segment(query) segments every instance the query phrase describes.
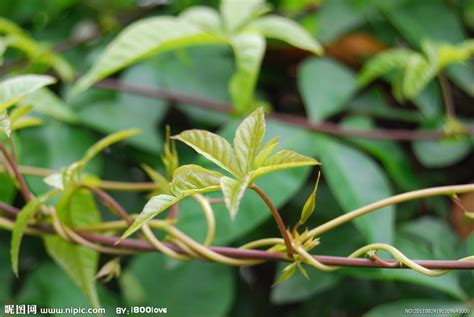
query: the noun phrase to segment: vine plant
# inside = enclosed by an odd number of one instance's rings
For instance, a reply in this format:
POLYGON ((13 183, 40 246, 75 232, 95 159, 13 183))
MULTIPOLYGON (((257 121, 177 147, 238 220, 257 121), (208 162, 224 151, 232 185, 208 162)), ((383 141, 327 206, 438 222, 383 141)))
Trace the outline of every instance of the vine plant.
POLYGON ((331 229, 386 206, 420 198, 441 195, 452 196, 459 193, 474 192, 474 184, 447 186, 424 189, 393 196, 360 208, 313 228, 304 228, 305 224, 315 211, 319 174, 314 188, 301 211, 300 219, 292 228, 284 222, 273 202, 255 182, 260 176, 280 170, 321 164, 316 159, 288 150, 277 150, 279 138, 272 138, 264 144, 265 128, 264 110, 260 107, 247 117, 237 129, 232 145, 222 137, 204 130, 188 130, 172 137, 168 135, 162 159, 166 168, 165 176, 147 166, 142 166, 153 181, 153 186, 138 186, 126 183, 110 183, 85 173, 84 168, 93 157, 106 148, 139 132, 138 130, 126 130, 109 135, 90 148, 82 158, 59 172, 39 171, 40 175, 49 174, 44 180, 53 188, 43 195, 35 196, 29 188, 22 174, 39 172, 17 165, 12 131, 37 124, 25 117, 30 108, 23 106, 10 110, 25 95, 55 81, 49 76, 34 76, 25 78, 15 78, 3 83, 0 109, 2 140, 0 148, 4 158, 3 168, 10 172, 26 203, 21 210, 0 202, 3 214, 0 218, 0 227, 12 231, 11 258, 13 271, 18 275, 20 247, 24 234, 41 235, 48 252, 88 297, 93 305, 100 306, 95 286, 95 278, 110 279, 120 274, 120 262, 117 256, 97 270, 99 254, 111 254, 119 256, 145 251, 156 250, 174 258, 182 260, 198 259, 236 266, 254 265, 269 260, 289 261, 277 283, 290 277, 298 269, 306 276, 305 264, 324 271, 334 271, 343 266, 366 266, 392 268, 409 268, 429 276, 437 276, 448 273, 448 269, 474 269, 474 255, 455 261, 412 260, 391 245, 380 243, 365 245, 345 258, 311 255, 311 251, 318 248, 320 236, 331 229), (235 218, 241 201, 247 190, 252 190, 263 200, 275 220, 281 236, 265 238, 250 242, 238 248, 212 246, 215 226, 212 204, 220 201, 205 194, 220 191, 231 218, 235 218), (178 203, 187 198, 196 199, 207 222, 206 238, 202 243, 193 239, 175 226, 179 222, 178 203), (130 214, 103 189, 149 190, 155 194, 138 215, 130 214), (218 169, 210 170, 198 165, 180 165, 175 145, 176 140, 182 142, 217 165, 218 169), (116 221, 103 222, 95 207, 94 196, 120 219, 116 221), (392 256, 394 260, 383 259, 377 255, 377 251, 384 251, 392 256), (166 211, 170 212, 167 218, 155 218, 166 211), (161 240, 157 236, 158 230, 166 235, 161 240), (365 255, 368 259, 359 259, 365 255))

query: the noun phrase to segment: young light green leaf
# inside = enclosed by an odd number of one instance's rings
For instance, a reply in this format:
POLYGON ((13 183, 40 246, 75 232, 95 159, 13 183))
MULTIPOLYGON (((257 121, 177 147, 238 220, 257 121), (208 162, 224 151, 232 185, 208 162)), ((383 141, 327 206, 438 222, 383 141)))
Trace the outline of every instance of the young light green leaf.
POLYGON ((252 175, 253 178, 275 171, 283 169, 298 167, 307 166, 318 165, 320 164, 317 160, 297 153, 289 150, 283 150, 276 153, 271 156, 265 161, 263 165, 257 168, 252 175))
POLYGON ((53 174, 46 176, 43 180, 45 183, 53 188, 59 189, 60 190, 64 190, 63 177, 62 173, 53 173, 53 174))
POLYGON ((182 12, 179 16, 179 18, 184 20, 187 22, 192 24, 197 27, 204 32, 207 32, 217 34, 221 33, 221 23, 219 13, 214 9, 209 7, 203 6, 194 6, 182 12))
POLYGON ((166 137, 165 142, 163 146, 163 154, 161 158, 165 167, 168 178, 171 179, 175 170, 179 167, 179 159, 178 154, 176 148, 176 144, 174 140, 171 140, 170 133, 170 128, 168 125, 166 128, 166 137))
POLYGON ((317 195, 317 191, 321 174, 319 173, 316 181, 315 186, 312 192, 305 203, 302 210, 299 222, 302 226, 306 222, 313 213, 315 209, 316 199, 317 195))
POLYGON ((12 122, 26 115, 31 112, 32 108, 33 107, 29 105, 27 106, 23 106, 14 108, 10 113, 9 115, 12 122))
POLYGON ((76 123, 78 119, 77 115, 71 110, 65 102, 60 99, 57 95, 52 92, 47 88, 42 88, 26 96, 19 104, 26 105, 32 105, 35 112, 38 112, 49 116, 57 120, 63 121, 67 123, 76 123))
POLYGON ((172 17, 163 16, 143 19, 132 24, 123 30, 108 46, 105 51, 90 70, 80 80, 73 89, 73 93, 78 93, 85 90, 95 82, 129 65, 161 52, 184 47, 207 44, 223 43, 223 39, 214 35, 204 32, 193 24, 186 22, 182 19, 172 17))
POLYGON ((236 180, 225 176, 221 178, 221 187, 224 197, 225 204, 229 212, 231 219, 234 220, 237 213, 242 199, 245 191, 248 186, 250 182, 250 177, 248 176, 241 180, 236 180))
POLYGON ((6 110, 0 110, 0 132, 4 134, 9 138, 11 134, 12 127, 11 126, 11 121, 6 110))
POLYGON ((89 148, 84 156, 81 161, 82 161, 84 165, 94 158, 97 154, 113 144, 135 135, 141 131, 138 129, 128 129, 130 130, 125 130, 114 133, 107 136, 102 139, 95 144, 90 148, 89 148))
POLYGON ((63 59, 46 46, 38 42, 33 39, 17 25, 9 20, 0 17, 0 34, 7 34, 7 43, 9 47, 15 48, 25 53, 31 62, 51 66, 64 80, 70 80, 73 78, 74 72, 71 66, 63 59))
POLYGON ((143 210, 137 217, 134 222, 126 231, 120 239, 124 239, 128 237, 138 230, 149 220, 153 218, 161 213, 170 207, 178 202, 183 197, 178 197, 164 194, 160 194, 151 198, 145 206, 143 210))
POLYGON ((269 7, 266 5, 264 0, 247 0, 243 1, 227 0, 221 0, 220 7, 221 16, 222 16, 225 29, 228 33, 234 33, 237 29, 241 27, 255 18, 259 16, 264 14, 269 11, 269 7))
POLYGON ((13 272, 18 276, 18 264, 20 247, 24 232, 30 220, 36 213, 40 207, 59 193, 57 190, 53 190, 35 198, 26 204, 20 212, 16 220, 15 225, 12 232, 11 249, 11 260, 13 272))
POLYGON ((114 278, 119 278, 121 274, 121 270, 120 257, 116 257, 104 264, 96 275, 96 278, 101 280, 106 283, 113 279, 114 278))
POLYGON ((229 88, 233 103, 239 113, 247 113, 251 111, 254 106, 253 96, 261 64, 265 50, 265 42, 264 38, 261 34, 254 32, 244 32, 236 35, 230 39, 230 43, 233 49, 235 55, 237 70, 233 75, 229 84, 229 88))
POLYGON ((265 37, 280 40, 298 48, 309 51, 317 55, 321 55, 323 53, 323 49, 319 43, 313 38, 313 36, 297 23, 289 19, 274 15, 269 15, 267 16, 261 17, 251 23, 251 25, 260 31, 265 37))
POLYGON ((298 262, 293 262, 288 265, 283 269, 282 273, 274 283, 272 286, 273 287, 277 286, 278 285, 284 281, 289 279, 293 276, 296 271, 297 265, 298 262))
POLYGON ((406 49, 391 49, 391 50, 377 54, 374 58, 370 59, 364 66, 358 77, 358 82, 359 86, 364 86, 366 85, 375 79, 384 75, 394 70, 404 68, 407 63, 409 58, 414 54, 406 49))
POLYGON ((0 110, 5 109, 10 106, 17 101, 28 94, 33 92, 47 85, 53 84, 56 81, 53 77, 45 75, 22 75, 11 78, 5 80, 0 83, 0 110))
POLYGON ((168 194, 171 195, 171 188, 170 190, 169 180, 158 172, 149 166, 145 164, 142 164, 142 168, 151 179, 151 180, 159 186, 158 193, 168 194))
POLYGON ((263 108, 259 108, 241 122, 236 132, 233 144, 236 157, 238 161, 241 170, 246 176, 254 167, 254 161, 260 148, 266 129, 264 114, 263 108))
POLYGON ((12 131, 16 131, 21 129, 33 127, 38 126, 40 126, 43 122, 42 120, 38 118, 28 117, 23 117, 13 122, 11 127, 12 131))
POLYGON ((181 141, 191 147, 197 152, 220 167, 226 170, 233 175, 238 177, 242 174, 237 161, 234 151, 229 143, 223 138, 217 135, 207 131, 194 129, 195 130, 187 130, 171 138, 181 141))
POLYGON ((196 165, 191 164, 189 165, 184 165, 175 170, 171 187, 172 192, 177 196, 184 196, 202 193, 219 190, 220 188, 220 178, 224 176, 217 172, 206 169, 196 165))
POLYGON ((408 60, 405 69, 402 89, 404 97, 410 99, 419 94, 428 83, 433 79, 437 72, 436 65, 432 65, 429 61, 419 54, 412 54, 408 60))
POLYGON ((254 168, 256 168, 261 167, 264 163, 273 153, 278 145, 279 141, 279 137, 273 137, 265 144, 257 155, 254 161, 254 168))

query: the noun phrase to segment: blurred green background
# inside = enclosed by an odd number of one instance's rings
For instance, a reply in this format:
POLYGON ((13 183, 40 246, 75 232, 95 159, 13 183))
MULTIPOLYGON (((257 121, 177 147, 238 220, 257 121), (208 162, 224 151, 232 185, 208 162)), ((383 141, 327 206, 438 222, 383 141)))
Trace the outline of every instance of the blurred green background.
MULTIPOLYGON (((258 83, 257 96, 269 103, 274 111, 307 117, 312 122, 331 121, 347 127, 399 129, 440 129, 445 118, 440 88, 433 82, 414 100, 401 102, 394 98, 387 82, 380 80, 361 90, 356 84, 357 73, 367 59, 391 47, 407 47, 417 50, 424 40, 457 44, 472 37, 474 30, 474 1, 470 0, 279 0, 270 2, 277 13, 297 21, 325 46, 326 56, 318 57, 275 41, 269 41, 258 83)), ((401 316, 404 308, 472 307, 474 298, 474 274, 468 271, 456 271, 441 277, 429 278, 408 270, 344 269, 335 273, 322 273, 308 267, 309 281, 299 274, 277 286, 271 286, 285 265, 273 263, 240 269, 197 261, 177 262, 156 253, 123 258, 121 278, 100 285, 99 294, 102 303, 112 317, 116 306, 145 305, 169 308, 169 316, 277 316, 290 317, 321 316, 401 316)), ((139 167, 141 162, 162 170, 161 155, 165 125, 170 124, 173 133, 189 128, 205 128, 230 138, 240 117, 201 109, 196 106, 93 87, 71 100, 61 101, 71 85, 62 81, 51 88, 56 95, 43 102, 60 103, 74 116, 36 114, 45 120, 45 125, 21 131, 16 139, 21 164, 59 170, 81 157, 85 150, 103 135, 126 128, 139 127, 143 131, 126 145, 115 146, 92 163, 89 172, 108 180, 147 181, 146 176, 139 167)), ((352 209, 393 194, 424 187, 472 182, 474 178, 473 137, 434 141, 403 142, 330 136, 269 120, 268 136, 281 135, 282 146, 319 159, 323 162, 322 183, 318 192, 317 210, 308 226, 314 226, 352 209)), ((46 47, 56 50, 70 63, 79 76, 87 71, 108 43, 128 24, 144 17, 176 14, 194 5, 218 6, 218 1, 182 0, 1 0, 0 15, 15 22, 46 47)), ((447 198, 433 198, 386 208, 372 217, 341 227, 322 236, 315 253, 344 256, 368 242, 379 241, 391 242, 413 259, 456 259, 474 253, 473 226, 447 198)), ((220 46, 205 46, 169 52, 133 65, 113 76, 116 80, 224 102, 230 102, 227 86, 234 67, 231 49, 220 46)), ((86 298, 61 270, 48 258, 40 239, 28 237, 23 244, 19 280, 13 276, 9 262, 10 232, 0 231, 0 304, 36 304, 42 307, 89 306, 86 298)), ((236 221, 230 222, 223 206, 216 207, 217 227, 216 245, 236 246, 255 239, 279 235, 277 229, 262 203, 252 194, 247 194, 236 221)), ((314 182, 315 172, 303 168, 276 173, 262 179, 260 183, 279 207, 288 224, 295 223, 314 182)), ((472 60, 449 68, 447 72, 457 114, 463 122, 474 123, 474 69, 472 60)), ((48 68, 40 63, 25 63, 23 54, 9 49, 0 70, 2 77, 22 73, 44 73, 48 68)), ((194 237, 203 239, 205 225, 197 206, 186 200, 181 205, 179 227, 194 237)), ((131 212, 139 212, 148 198, 141 193, 112 193, 131 212)), ((7 175, 0 173, 0 200, 22 205, 7 175)), ((178 148, 182 163, 207 163, 181 144, 178 148)), ((38 176, 27 179, 35 193, 42 193, 47 187, 38 176)), ((473 194, 460 197, 467 209, 474 209, 473 194)), ((101 264, 110 259, 103 255, 101 264)))

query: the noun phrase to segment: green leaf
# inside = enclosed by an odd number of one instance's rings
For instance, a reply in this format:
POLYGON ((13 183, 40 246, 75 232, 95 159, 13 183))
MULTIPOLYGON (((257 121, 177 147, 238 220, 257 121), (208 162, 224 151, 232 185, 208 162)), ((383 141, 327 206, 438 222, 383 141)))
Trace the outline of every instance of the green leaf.
POLYGON ((178 202, 183 197, 177 197, 169 195, 164 194, 160 194, 151 198, 147 203, 144 208, 142 212, 138 215, 134 222, 126 231, 122 236, 122 240, 128 237, 138 230, 149 220, 155 217, 170 207, 178 202))
POLYGON ((282 150, 272 155, 259 167, 252 173, 252 177, 255 178, 259 176, 279 170, 291 168, 307 166, 317 165, 321 164, 317 160, 297 153, 290 150, 282 150))
POLYGON ((105 149, 113 144, 135 135, 141 131, 138 129, 130 129, 128 130, 120 131, 109 135, 105 137, 96 143, 88 149, 81 161, 85 164, 92 160, 96 155, 105 149))
POLYGON ((308 198, 305 203, 302 210, 299 222, 300 224, 304 224, 308 220, 315 210, 316 202, 317 191, 321 174, 319 173, 313 190, 308 198))
POLYGON ((405 69, 402 88, 404 97, 410 99, 414 97, 420 93, 425 87, 434 77, 436 75, 437 71, 436 65, 432 64, 422 56, 418 54, 413 54, 408 60, 405 69))
POLYGON ((21 243, 24 233, 30 221, 38 211, 41 206, 58 194, 58 191, 54 190, 42 195, 37 197, 32 200, 25 205, 22 209, 18 215, 12 232, 11 249, 11 258, 12 268, 14 272, 17 276, 19 275, 18 268, 19 255, 21 243))
MULTIPOLYGON (((463 160, 472 150, 473 146, 468 137, 460 137, 458 138, 446 138, 438 140, 423 140, 413 141, 411 145, 416 158, 424 166, 432 168, 437 168, 451 166, 463 160)), ((428 129, 439 128, 443 128, 443 122, 439 120, 436 122, 431 122, 423 126, 428 129)))
POLYGON ((394 70, 400 70, 404 68, 410 58, 413 54, 412 52, 406 49, 392 49, 378 54, 367 62, 362 69, 357 79, 359 86, 365 86, 375 79, 383 76, 394 70))
POLYGON ((432 168, 437 168, 451 166, 463 160, 472 150, 472 145, 468 138, 460 138, 462 139, 455 140, 447 139, 434 141, 432 140, 421 140, 412 142, 412 147, 415 155, 419 162, 424 166, 432 168))
POLYGON ((303 63, 298 72, 298 87, 303 99, 306 110, 310 119, 314 122, 320 122, 327 118, 344 110, 356 90, 356 80, 352 71, 335 61, 327 58, 311 58, 303 63))
POLYGON ((256 157, 259 150, 265 134, 266 128, 263 108, 259 108, 241 122, 236 132, 233 144, 234 144, 234 151, 241 170, 246 175, 256 167, 254 163, 256 157))
POLYGON ((169 181, 167 178, 149 166, 145 164, 142 164, 142 168, 151 179, 152 181, 158 185, 159 185, 158 193, 168 194, 171 195, 171 191, 169 181))
POLYGON ((261 64, 265 50, 265 39, 261 34, 254 32, 243 32, 230 38, 230 43, 233 49, 235 55, 237 71, 233 75, 229 84, 229 90, 236 110, 241 113, 248 113, 255 107, 253 97, 261 64))
POLYGON ((16 187, 11 177, 6 173, 0 173, 0 201, 7 202, 5 203, 10 203, 14 200, 16 191, 16 187))
POLYGON ((220 167, 226 170, 234 176, 240 176, 242 173, 240 169, 232 146, 223 138, 217 135, 207 131, 194 129, 185 131, 171 138, 181 141, 191 147, 197 152, 220 167))
POLYGON ((0 132, 4 134, 9 138, 12 130, 11 121, 6 110, 0 110, 0 132))
POLYGON ((225 29, 229 34, 237 31, 241 27, 248 23, 259 16, 266 13, 269 9, 264 0, 248 0, 244 1, 226 0, 221 0, 220 5, 220 10, 224 25, 225 29))
MULTIPOLYGON (((323 174, 337 200, 344 211, 348 212, 378 200, 392 196, 392 191, 388 180, 383 170, 368 156, 331 138, 320 135, 314 135, 314 142, 317 155, 321 157, 323 174)), ((394 221, 394 206, 388 206, 368 215, 355 219, 354 224, 364 236, 367 242, 391 243, 393 239, 394 221)))
POLYGON ((233 268, 223 265, 201 261, 184 261, 171 264, 165 256, 155 253, 154 254, 140 255, 133 258, 129 266, 123 273, 120 279, 121 290, 127 305, 147 306, 168 308, 166 316, 175 317, 217 317, 228 316, 234 300, 236 281, 233 268), (209 299, 217 299, 211 305, 209 299), (153 278, 149 277, 152 271, 153 278), (208 281, 216 281, 211 283, 208 281))
MULTIPOLYGON (((33 271, 29 273, 22 286, 14 299, 19 303, 26 303, 40 307, 70 307, 91 307, 90 301, 85 297, 81 291, 61 269, 55 264, 50 262, 43 261, 36 264, 33 271)), ((110 291, 103 287, 99 286, 99 293, 102 306, 106 311, 103 317, 116 317, 116 307, 120 305, 118 296, 110 291)), ((51 316, 66 316, 63 314, 54 314, 51 316)))
POLYGON ((180 19, 172 17, 163 16, 143 19, 134 23, 127 27, 110 43, 101 57, 97 60, 92 69, 87 72, 74 87, 73 93, 78 93, 83 91, 89 87, 95 82, 129 65, 161 52, 189 46, 208 44, 215 44, 222 43, 222 39, 208 33, 205 33, 195 26, 180 19))
POLYGON ((45 114, 57 120, 63 121, 67 123, 76 123, 78 118, 76 114, 56 95, 46 88, 42 88, 26 96, 19 104, 26 105, 33 105, 33 110, 39 113, 45 114))
MULTIPOLYGON (((401 188, 406 191, 413 190, 423 187, 422 183, 417 174, 412 162, 401 146, 395 142, 387 140, 373 140, 358 138, 348 138, 348 140, 381 162, 387 172, 395 183, 401 188)), ((371 119, 367 117, 360 117, 352 116, 343 119, 342 126, 358 129, 373 129, 375 126, 371 119)))
POLYGON ((28 117, 24 117, 15 121, 12 125, 12 131, 15 131, 23 129, 28 128, 39 126, 44 122, 42 120, 38 118, 28 117))
MULTIPOLYGON (((408 2, 400 1, 397 6, 392 6, 390 2, 381 1, 376 4, 382 9, 383 14, 389 21, 413 47, 418 48, 426 39, 436 43, 462 43, 467 37, 461 19, 459 19, 455 11, 449 5, 442 1, 422 1, 408 2), (443 20, 443 24, 438 22, 443 20), (430 18, 425 17, 430 16, 430 18)), ((471 62, 468 63, 453 65, 448 68, 447 72, 449 76, 458 86, 469 94, 474 94, 474 69, 471 62)))
POLYGON ((273 153, 278 145, 280 138, 278 137, 273 137, 265 144, 257 155, 254 161, 254 167, 258 167, 262 166, 265 162, 273 153))
MULTIPOLYGON (((95 276, 98 267, 99 255, 96 251, 64 241, 59 236, 45 236, 44 241, 47 252, 53 259, 67 274, 86 296, 92 305, 96 308, 100 306, 95 283, 95 276)), ((85 190, 73 191, 68 198, 68 202, 57 205, 57 212, 60 217, 68 226, 75 227, 85 226, 101 222, 100 213, 92 195, 85 190)))
POLYGON ((95 307, 99 307, 100 306, 95 283, 95 277, 99 256, 96 251, 80 246, 74 245, 68 242, 63 241, 60 237, 54 236, 46 236, 44 239, 45 246, 48 253, 54 260, 68 275, 86 296, 91 304, 95 307))
POLYGON ((221 32, 221 22, 219 14, 216 10, 209 7, 203 6, 194 6, 188 9, 187 9, 180 14, 179 17, 187 22, 192 24, 202 30, 202 31, 217 34, 221 32))
POLYGON ((313 36, 309 33, 299 24, 289 19, 274 15, 270 15, 261 17, 251 23, 250 25, 254 27, 266 37, 283 41, 295 47, 309 51, 317 55, 321 55, 323 53, 323 49, 319 43, 315 40, 313 36))
POLYGON ((297 262, 293 262, 284 267, 281 274, 275 282, 274 281, 273 287, 278 285, 284 281, 285 281, 291 278, 294 274, 296 272, 297 262))
MULTIPOLYGON (((85 100, 90 95, 92 100, 81 103, 77 112, 81 124, 99 131, 106 134, 114 133, 118 131, 127 129, 140 128, 141 133, 130 138, 128 141, 130 145, 143 150, 157 154, 161 153, 161 149, 163 137, 157 127, 160 124, 168 109, 168 105, 166 101, 124 92, 107 96, 107 98, 98 98, 93 96, 95 90, 90 90, 81 95, 85 100)), ((162 73, 168 71, 162 71, 156 68, 156 63, 150 60, 139 63, 129 67, 120 74, 120 83, 125 85, 130 84, 142 83, 151 89, 163 86, 162 73)))
POLYGON ((53 84, 56 81, 53 77, 45 75, 21 75, 15 77, 4 80, 0 84, 0 110, 6 108, 14 103, 18 101, 23 97, 47 85, 53 84))
POLYGON ((56 54, 47 46, 34 40, 18 26, 11 21, 0 17, 0 34, 6 34, 8 46, 19 50, 26 54, 31 63, 35 65, 42 66, 46 65, 51 67, 65 80, 69 81, 73 78, 74 72, 71 66, 66 61, 56 54))
POLYGON ((221 187, 224 197, 225 204, 229 212, 231 219, 235 219, 237 213, 239 209, 240 203, 247 188, 250 183, 250 177, 248 176, 241 180, 237 180, 227 177, 221 177, 221 187))
POLYGON ((176 169, 173 175, 173 180, 171 184, 171 191, 177 196, 185 195, 185 196, 219 190, 220 188, 220 179, 223 175, 217 172, 209 170, 197 165, 189 164, 191 165, 184 165, 176 169))
MULTIPOLYGON (((295 303, 304 301, 315 295, 315 294, 323 292, 335 286, 340 281, 341 276, 335 273, 322 272, 311 267, 308 271, 309 279, 307 279, 301 274, 293 275, 291 279, 288 279, 281 282, 272 290, 271 297, 271 302, 278 305, 295 303)), ((280 263, 276 266, 278 271, 282 270, 286 264, 284 263, 280 263)))

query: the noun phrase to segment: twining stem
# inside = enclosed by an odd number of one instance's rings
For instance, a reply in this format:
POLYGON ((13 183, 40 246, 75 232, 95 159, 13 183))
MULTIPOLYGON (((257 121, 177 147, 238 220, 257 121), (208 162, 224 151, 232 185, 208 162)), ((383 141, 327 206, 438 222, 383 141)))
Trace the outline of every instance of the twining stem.
MULTIPOLYGON (((157 251, 155 247, 147 241, 143 240, 129 240, 131 239, 120 240, 120 236, 99 235, 88 232, 95 231, 106 231, 116 229, 118 230, 127 228, 127 223, 122 220, 106 223, 90 225, 86 227, 76 228, 78 234, 90 242, 99 243, 104 245, 115 246, 118 241, 121 241, 121 248, 135 252, 157 251)), ((201 251, 209 250, 211 253, 205 256, 209 259, 208 255, 217 254, 236 259, 249 259, 265 261, 284 261, 289 259, 279 252, 272 252, 261 250, 249 250, 242 248, 234 248, 213 246, 207 247, 200 245, 201 251)), ((382 267, 390 269, 396 268, 392 263, 400 263, 400 261, 384 260, 391 266, 386 266, 369 259, 344 257, 317 255, 309 255, 320 263, 332 266, 372 267, 370 268, 382 267)), ((410 260, 426 268, 441 269, 474 269, 474 255, 460 260, 410 260)), ((52 234, 57 233, 50 225, 37 225, 32 227, 27 227, 26 233, 30 233, 30 228, 42 234, 52 234)), ((277 244, 283 244, 283 239, 279 238, 261 239, 254 247, 277 244)), ((163 230, 170 227, 166 221, 153 220, 148 223, 151 227, 158 229, 163 230)), ((187 252, 177 246, 169 243, 163 243, 168 247, 178 252, 187 252)), ((4 229, 11 230, 13 221, 2 222, 4 229)), ((9 206, 8 208, 15 213, 14 219, 19 212, 19 209, 9 206)), ((405 264, 401 266, 397 264, 397 268, 408 268, 405 264)), ((251 263, 247 262, 241 265, 248 265, 251 263)), ((0 210, 4 210, 2 205, 0 205, 0 210)), ((369 251, 373 251, 373 245, 371 247, 369 251)), ((307 253, 304 249, 301 250, 307 253)))
POLYGON ((105 206, 106 206, 112 211, 117 214, 120 218, 126 221, 129 225, 133 225, 133 221, 129 215, 119 203, 111 196, 106 192, 100 189, 87 186, 83 187, 89 190, 95 194, 97 198, 99 198, 105 206))
POLYGON ((206 219, 207 227, 207 231, 205 241, 202 245, 209 246, 213 242, 215 235, 215 228, 216 226, 214 214, 211 206, 208 200, 203 196, 199 194, 195 195, 193 195, 193 198, 197 201, 204 213, 204 215, 206 219))
POLYGON ((271 212, 276 222, 281 235, 284 240, 287 251, 288 258, 292 258, 293 250, 291 239, 286 228, 286 226, 281 216, 276 207, 268 196, 256 185, 252 184, 250 188, 256 192, 265 203, 271 212))
POLYGON ((474 192, 474 184, 467 184, 465 185, 457 185, 436 187, 413 191, 397 195, 375 202, 340 216, 313 229, 307 233, 311 236, 318 236, 338 226, 348 222, 354 219, 379 209, 391 205, 409 201, 422 198, 443 195, 452 195, 458 193, 474 192))
POLYGON ((27 202, 35 198, 33 194, 30 190, 22 174, 20 173, 15 157, 11 155, 7 149, 5 148, 4 144, 0 142, 0 150, 4 156, 14 174, 14 176, 18 182, 20 191, 27 202))
MULTIPOLYGON (((105 180, 99 180, 95 187, 105 190, 114 191, 151 191, 155 190, 160 187, 156 184, 151 182, 139 182, 135 183, 127 182, 109 181, 105 180)), ((19 165, 18 168, 21 174, 42 177, 46 177, 54 173, 54 171, 50 169, 38 167, 26 166, 19 165)), ((4 172, 8 170, 0 162, 0 172, 4 172)))

